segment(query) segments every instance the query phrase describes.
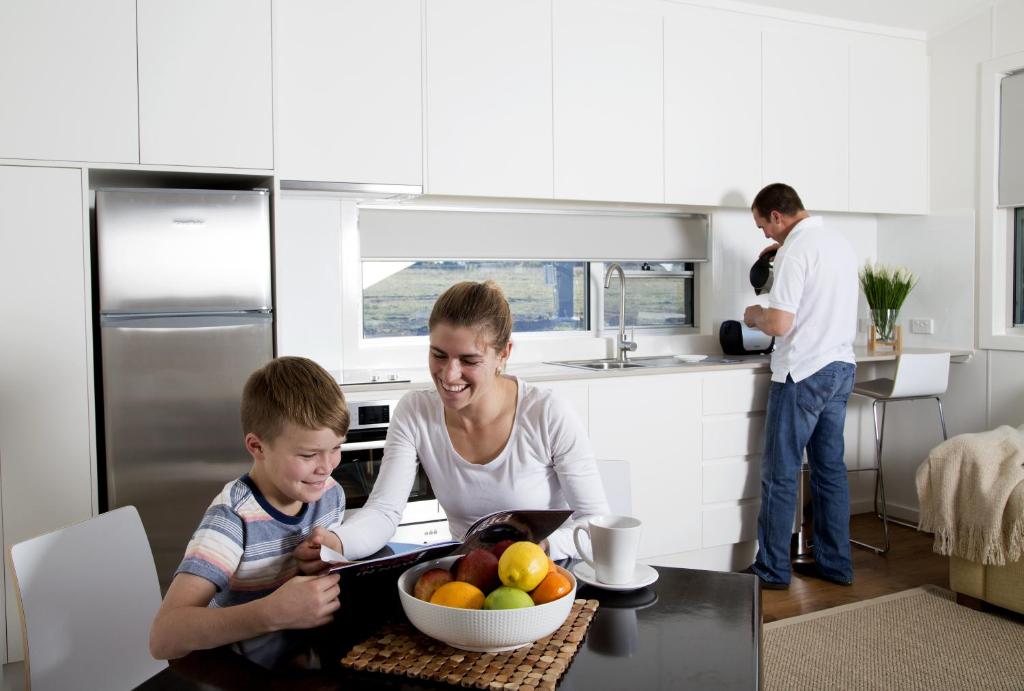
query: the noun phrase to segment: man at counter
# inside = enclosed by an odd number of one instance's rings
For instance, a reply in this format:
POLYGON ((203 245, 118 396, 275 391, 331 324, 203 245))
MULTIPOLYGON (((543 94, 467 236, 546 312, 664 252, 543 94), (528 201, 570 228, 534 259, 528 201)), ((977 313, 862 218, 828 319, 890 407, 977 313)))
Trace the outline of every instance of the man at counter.
POLYGON ((777 250, 768 308, 753 304, 745 309, 744 323, 777 338, 771 361, 772 374, 766 417, 761 469, 762 489, 758 529, 759 548, 754 562, 746 571, 758 576, 764 588, 788 589, 792 570, 842 585, 852 584, 853 575, 849 537, 849 493, 844 456, 844 424, 848 399, 853 386, 855 366, 853 342, 855 336, 858 295, 857 261, 851 246, 836 230, 826 227, 822 218, 808 214, 794 188, 778 182, 761 189, 751 206, 755 224, 773 244, 762 252, 777 250), (815 563, 790 565, 790 547, 799 478, 805 449, 810 471, 815 563))

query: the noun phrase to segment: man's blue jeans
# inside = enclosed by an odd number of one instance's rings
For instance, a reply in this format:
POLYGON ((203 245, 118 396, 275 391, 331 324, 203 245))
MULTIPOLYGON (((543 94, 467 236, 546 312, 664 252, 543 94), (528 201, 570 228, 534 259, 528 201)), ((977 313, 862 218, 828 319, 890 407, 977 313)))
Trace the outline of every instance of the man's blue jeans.
POLYGON ((790 546, 796 508, 797 491, 804 450, 808 458, 813 516, 813 543, 817 567, 825 576, 842 581, 852 581, 853 574, 849 538, 849 493, 844 455, 844 426, 848 399, 853 387, 855 365, 836 360, 798 383, 787 377, 785 383, 771 382, 766 414, 764 446, 761 464, 762 490, 758 529, 759 547, 753 570, 763 581, 788 585, 791 575, 790 546))

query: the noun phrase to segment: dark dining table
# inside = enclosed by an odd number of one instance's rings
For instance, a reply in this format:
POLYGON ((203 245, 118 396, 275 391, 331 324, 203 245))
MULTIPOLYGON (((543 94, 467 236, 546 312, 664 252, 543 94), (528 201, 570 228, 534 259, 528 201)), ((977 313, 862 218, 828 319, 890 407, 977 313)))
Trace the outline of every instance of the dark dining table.
MULTIPOLYGON (((754 575, 657 566, 659 577, 653 585, 635 591, 617 592, 581 585, 576 598, 595 599, 600 603, 582 645, 558 685, 560 691, 604 689, 642 691, 658 689, 758 689, 762 687, 760 585, 754 575)), ((289 632, 288 654, 261 666, 226 648, 195 652, 171 663, 169 667, 137 688, 147 691, 172 689, 217 690, 285 689, 306 690, 349 689, 435 690, 445 685, 382 673, 358 672, 340 666, 339 661, 352 646, 364 640, 385 621, 402 617, 391 581, 345 598, 332 626, 301 633, 289 632)))

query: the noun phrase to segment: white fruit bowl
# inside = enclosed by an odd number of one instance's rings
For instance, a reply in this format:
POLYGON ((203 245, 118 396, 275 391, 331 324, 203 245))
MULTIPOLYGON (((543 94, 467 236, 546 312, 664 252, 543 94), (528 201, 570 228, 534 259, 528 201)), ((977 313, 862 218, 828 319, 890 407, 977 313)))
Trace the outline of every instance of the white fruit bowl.
POLYGON ((532 643, 554 632, 566 621, 575 598, 577 583, 573 575, 560 567, 555 567, 573 584, 570 592, 555 601, 531 607, 502 610, 477 610, 456 608, 433 604, 416 598, 413 594, 414 586, 421 573, 433 568, 450 568, 458 556, 451 556, 414 566, 403 573, 398 580, 399 597, 404 611, 413 626, 423 633, 456 648, 477 652, 497 652, 515 649, 532 643))

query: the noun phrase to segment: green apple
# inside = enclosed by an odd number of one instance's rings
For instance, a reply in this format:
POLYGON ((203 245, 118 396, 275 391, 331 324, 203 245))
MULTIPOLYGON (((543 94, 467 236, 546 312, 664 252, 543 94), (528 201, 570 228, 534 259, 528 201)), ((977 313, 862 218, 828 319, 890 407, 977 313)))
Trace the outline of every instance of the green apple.
POLYGON ((534 606, 534 602, 528 593, 517 588, 506 586, 500 586, 492 591, 485 599, 483 609, 489 610, 522 608, 534 606))

